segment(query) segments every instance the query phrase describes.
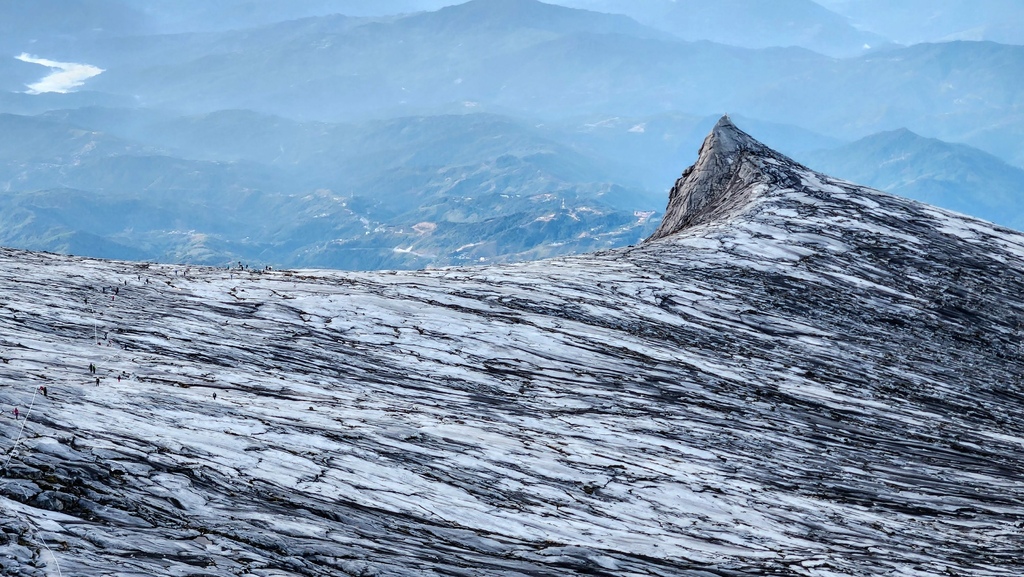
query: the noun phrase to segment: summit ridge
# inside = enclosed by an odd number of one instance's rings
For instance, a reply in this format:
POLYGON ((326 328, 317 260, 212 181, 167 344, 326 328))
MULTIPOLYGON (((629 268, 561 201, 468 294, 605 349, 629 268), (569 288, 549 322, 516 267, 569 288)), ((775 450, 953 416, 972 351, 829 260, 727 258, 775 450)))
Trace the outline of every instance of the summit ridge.
POLYGON ((793 181, 790 168, 803 168, 794 161, 771 149, 740 129, 725 115, 716 124, 703 142, 696 162, 685 170, 671 190, 667 209, 660 226, 647 240, 654 240, 675 234, 690 227, 728 218, 738 212, 764 188, 757 185, 777 187, 788 181, 793 181))

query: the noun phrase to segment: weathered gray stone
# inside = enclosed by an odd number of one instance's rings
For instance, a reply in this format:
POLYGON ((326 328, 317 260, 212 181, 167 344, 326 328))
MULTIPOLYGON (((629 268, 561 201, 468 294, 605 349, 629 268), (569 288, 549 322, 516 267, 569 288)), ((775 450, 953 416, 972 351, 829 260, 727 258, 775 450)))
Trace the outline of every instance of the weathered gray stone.
POLYGON ((25 502, 33 498, 41 492, 41 489, 33 482, 26 479, 4 479, 0 481, 0 493, 8 497, 21 502, 25 502))

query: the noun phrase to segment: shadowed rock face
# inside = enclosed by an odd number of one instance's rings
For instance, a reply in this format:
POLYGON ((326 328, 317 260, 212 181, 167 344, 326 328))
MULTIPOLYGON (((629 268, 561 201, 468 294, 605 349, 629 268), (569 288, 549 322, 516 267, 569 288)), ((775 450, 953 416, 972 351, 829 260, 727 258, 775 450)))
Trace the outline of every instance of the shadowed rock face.
POLYGON ((0 480, 0 564, 7 575, 64 575, 842 575, 1021 575, 1024 522, 1024 358, 1024 235, 1000 227, 814 173, 770 151, 723 119, 673 193, 668 227, 639 247, 513 266, 356 275, 326 271, 233 271, 100 261, 0 250, 0 391, 3 476, 0 480))
POLYGON ((796 184, 790 171, 780 170, 779 166, 798 167, 795 162, 767 147, 736 127, 727 116, 723 116, 704 140, 696 163, 684 171, 671 190, 666 214, 659 227, 648 241, 673 235, 691 226, 726 220, 742 211, 757 194, 767 189, 779 189, 796 184))

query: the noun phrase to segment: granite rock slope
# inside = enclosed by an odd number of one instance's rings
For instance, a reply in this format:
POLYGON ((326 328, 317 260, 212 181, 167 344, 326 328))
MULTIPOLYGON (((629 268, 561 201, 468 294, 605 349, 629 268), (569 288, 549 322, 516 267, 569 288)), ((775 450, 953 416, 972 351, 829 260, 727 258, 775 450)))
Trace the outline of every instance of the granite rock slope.
POLYGON ((1020 575, 1024 570, 1024 384, 1024 234, 815 173, 771 151, 723 118, 674 190, 663 226, 648 242, 627 249, 509 266, 388 273, 228 270, 108 261, 0 250, 0 451, 0 567, 9 575, 553 575, 1020 575))

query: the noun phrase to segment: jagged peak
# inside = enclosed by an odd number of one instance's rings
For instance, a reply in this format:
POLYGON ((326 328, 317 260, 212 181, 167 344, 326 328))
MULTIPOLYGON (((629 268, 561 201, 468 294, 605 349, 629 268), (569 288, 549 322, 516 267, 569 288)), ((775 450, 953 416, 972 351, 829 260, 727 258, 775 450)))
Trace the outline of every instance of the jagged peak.
POLYGON ((779 167, 800 165, 768 147, 740 129, 725 115, 716 124, 702 144, 697 161, 684 171, 671 190, 667 209, 660 226, 647 242, 675 234, 692 226, 725 220, 740 212, 763 188, 756 185, 792 180, 792 175, 779 167), (768 170, 768 163, 774 167, 768 170))

